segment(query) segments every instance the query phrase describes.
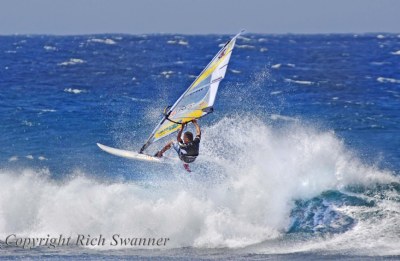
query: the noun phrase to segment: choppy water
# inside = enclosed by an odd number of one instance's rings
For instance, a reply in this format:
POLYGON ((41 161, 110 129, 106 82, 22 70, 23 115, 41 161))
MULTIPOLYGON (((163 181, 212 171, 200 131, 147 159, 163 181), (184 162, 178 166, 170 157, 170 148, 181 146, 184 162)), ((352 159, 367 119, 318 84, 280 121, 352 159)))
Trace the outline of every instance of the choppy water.
MULTIPOLYGON (((3 246, 0 253, 3 258, 31 257, 108 259, 129 258, 218 259, 243 258, 268 258, 297 259, 398 257, 400 246, 400 185, 398 176, 400 169, 400 37, 396 35, 248 35, 238 39, 225 80, 221 83, 214 113, 200 121, 203 132, 201 155, 192 167, 194 172, 188 175, 180 165, 162 165, 131 161, 106 154, 96 147, 96 142, 127 149, 138 150, 158 121, 165 106, 173 103, 230 36, 144 35, 31 36, 0 36, 0 233, 3 246), (27 238, 69 236, 74 240, 80 235, 95 237, 102 235, 107 239, 107 245, 95 248, 76 246, 26 249, 5 245, 4 239, 12 234, 27 238), (141 249, 129 246, 109 246, 111 239, 116 233, 126 237, 150 237, 171 239, 166 246, 141 249)), ((161 141, 150 148, 150 153, 163 146, 161 141)))

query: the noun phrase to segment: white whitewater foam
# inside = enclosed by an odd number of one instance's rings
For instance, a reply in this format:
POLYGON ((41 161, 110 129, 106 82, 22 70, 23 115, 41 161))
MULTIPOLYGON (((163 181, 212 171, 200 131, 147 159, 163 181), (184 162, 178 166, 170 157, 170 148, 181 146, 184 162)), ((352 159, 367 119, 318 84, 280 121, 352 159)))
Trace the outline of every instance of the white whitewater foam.
POLYGON ((181 45, 187 46, 189 44, 188 41, 183 40, 179 40, 178 44, 181 45))
POLYGON ((270 118, 273 120, 280 120, 289 121, 298 122, 299 120, 299 119, 292 117, 276 114, 272 114, 270 118))
POLYGON ((188 41, 181 39, 179 40, 169 40, 168 39, 167 44, 176 44, 185 46, 189 45, 188 41))
POLYGON ((278 69, 282 67, 283 66, 293 68, 297 66, 294 64, 289 63, 287 64, 278 64, 280 63, 273 65, 272 64, 271 68, 276 69, 278 69))
POLYGON ((372 62, 369 64, 373 65, 377 65, 378 66, 392 64, 389 62, 372 62))
POLYGON ((274 91, 269 94, 273 95, 277 95, 282 93, 282 91, 274 91))
MULTIPOLYGON (((132 237, 170 237, 169 248, 191 246, 203 248, 242 247, 263 242, 270 239, 278 239, 284 234, 290 223, 290 213, 296 199, 308 199, 328 190, 340 190, 351 184, 362 186, 378 183, 398 182, 397 178, 389 173, 361 163, 332 132, 321 132, 295 124, 279 129, 274 129, 256 118, 242 117, 225 118, 215 124, 204 128, 201 156, 193 167, 194 172, 189 175, 179 167, 166 167, 146 175, 157 177, 167 173, 176 179, 166 180, 156 179, 144 185, 113 180, 99 181, 78 172, 72 173, 71 177, 57 182, 50 178, 51 174, 47 170, 37 171, 27 169, 23 171, 0 170, 0 240, 12 232, 22 236, 58 235, 73 236, 79 234, 100 235, 109 238, 116 233, 132 237)), ((387 223, 395 220, 383 218, 378 226, 371 226, 367 232, 385 241, 387 223)), ((324 249, 324 243, 334 245, 328 240, 314 244, 307 242, 298 248, 314 248, 324 249)), ((363 243, 354 236, 352 243, 358 247, 363 243)), ((285 244, 276 251, 294 251, 285 249, 285 244)), ((393 241, 394 246, 398 246, 398 241, 393 241)))
POLYGON ((32 127, 34 125, 33 122, 32 122, 25 120, 21 122, 23 123, 22 124, 26 126, 32 127))
POLYGON ((8 159, 9 162, 13 162, 18 160, 18 156, 13 156, 8 159))
POLYGON ((243 37, 245 36, 242 35, 238 36, 237 40, 238 39, 239 39, 246 42, 250 42, 253 40, 251 38, 243 37))
POLYGON ((72 59, 68 59, 70 60, 57 64, 61 66, 65 66, 72 65, 81 64, 85 63, 85 61, 81 59, 75 58, 70 58, 72 59))
POLYGON ((284 80, 287 82, 294 83, 304 85, 312 85, 315 83, 311 81, 298 80, 288 79, 288 78, 284 80))
POLYGON ((94 39, 89 39, 88 42, 99 43, 107 44, 110 45, 114 45, 118 43, 116 42, 112 39, 104 39, 92 38, 94 39))
POLYGON ((149 102, 152 100, 146 99, 133 97, 127 96, 122 96, 133 101, 144 102, 149 102))
POLYGON ((65 91, 64 92, 76 94, 78 94, 86 92, 86 90, 76 89, 71 88, 67 88, 63 90, 65 91))
POLYGON ((400 55, 400 50, 393 52, 391 52, 391 54, 396 55, 400 55))
POLYGON ((160 75, 163 75, 166 79, 167 77, 167 79, 171 77, 171 75, 175 73, 174 71, 164 71, 160 73, 162 74, 160 75))
POLYGON ((377 79, 378 82, 385 83, 400 83, 400 80, 391 78, 379 77, 377 79))
POLYGON ((56 112, 56 110, 54 109, 42 109, 41 112, 56 112))
POLYGON ((238 45, 237 43, 236 47, 240 49, 254 49, 257 47, 250 45, 238 45))
POLYGON ((47 51, 55 51, 58 49, 56 47, 52 46, 45 45, 43 48, 47 51))

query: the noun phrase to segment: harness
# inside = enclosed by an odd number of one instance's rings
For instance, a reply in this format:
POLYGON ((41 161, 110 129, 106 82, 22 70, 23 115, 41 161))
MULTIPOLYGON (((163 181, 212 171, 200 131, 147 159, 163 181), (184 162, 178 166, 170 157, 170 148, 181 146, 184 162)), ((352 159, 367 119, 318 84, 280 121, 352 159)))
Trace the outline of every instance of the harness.
POLYGON ((180 153, 179 158, 186 163, 190 163, 194 162, 197 157, 198 156, 193 156, 185 155, 180 153))

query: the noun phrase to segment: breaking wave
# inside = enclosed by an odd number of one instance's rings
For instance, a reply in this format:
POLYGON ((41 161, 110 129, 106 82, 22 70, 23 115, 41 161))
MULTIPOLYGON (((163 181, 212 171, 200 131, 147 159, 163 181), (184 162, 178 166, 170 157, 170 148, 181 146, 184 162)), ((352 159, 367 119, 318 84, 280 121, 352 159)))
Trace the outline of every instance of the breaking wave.
POLYGON ((258 244, 257 252, 286 253, 296 251, 325 250, 328 245, 334 250, 349 249, 356 251, 375 251, 396 254, 400 253, 398 240, 392 240, 398 235, 400 187, 398 178, 392 173, 364 163, 332 132, 319 130, 303 126, 300 121, 286 121, 285 126, 275 127, 257 118, 233 116, 224 118, 218 122, 204 128, 201 156, 191 169, 195 172, 188 174, 178 165, 150 166, 144 170, 151 178, 145 181, 125 180, 114 180, 112 173, 108 179, 96 178, 95 173, 83 173, 71 170, 70 175, 62 180, 55 180, 47 169, 0 170, 0 235, 2 239, 12 233, 22 236, 56 235, 75 236, 79 234, 102 235, 108 238, 117 233, 128 236, 170 238, 169 248, 191 247, 206 248, 230 248, 245 247, 258 244), (300 240, 288 240, 293 235, 299 235, 300 240), (382 244, 372 243, 378 237, 382 244), (282 240, 288 243, 279 245, 275 243, 282 240), (381 245, 387 246, 382 251, 381 245))

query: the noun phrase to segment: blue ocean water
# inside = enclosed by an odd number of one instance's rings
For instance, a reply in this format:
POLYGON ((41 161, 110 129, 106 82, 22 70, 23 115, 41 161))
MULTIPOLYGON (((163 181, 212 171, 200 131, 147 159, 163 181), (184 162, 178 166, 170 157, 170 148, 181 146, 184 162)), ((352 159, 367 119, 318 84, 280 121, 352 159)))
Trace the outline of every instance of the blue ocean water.
MULTIPOLYGON (((189 85, 229 37, 217 35, 111 35, 58 36, 38 35, 0 36, 0 224, 0 238, 3 242, 2 257, 9 258, 21 256, 64 258, 115 259, 121 258, 224 259, 268 258, 297 259, 399 257, 400 181, 400 35, 389 34, 341 35, 261 35, 247 34, 237 40, 226 77, 220 86, 214 113, 200 120, 203 133, 200 156, 192 167, 193 173, 187 174, 180 164, 158 165, 118 158, 100 151, 95 142, 125 149, 138 151, 161 117, 164 107, 173 103, 189 85), (169 244, 161 248, 141 249, 137 247, 68 247, 24 249, 4 244, 5 237, 12 234, 24 237, 103 235, 109 240, 116 233, 129 237, 162 237, 170 239, 169 244)), ((165 142, 158 142, 149 147, 149 153, 155 152, 165 142)))

